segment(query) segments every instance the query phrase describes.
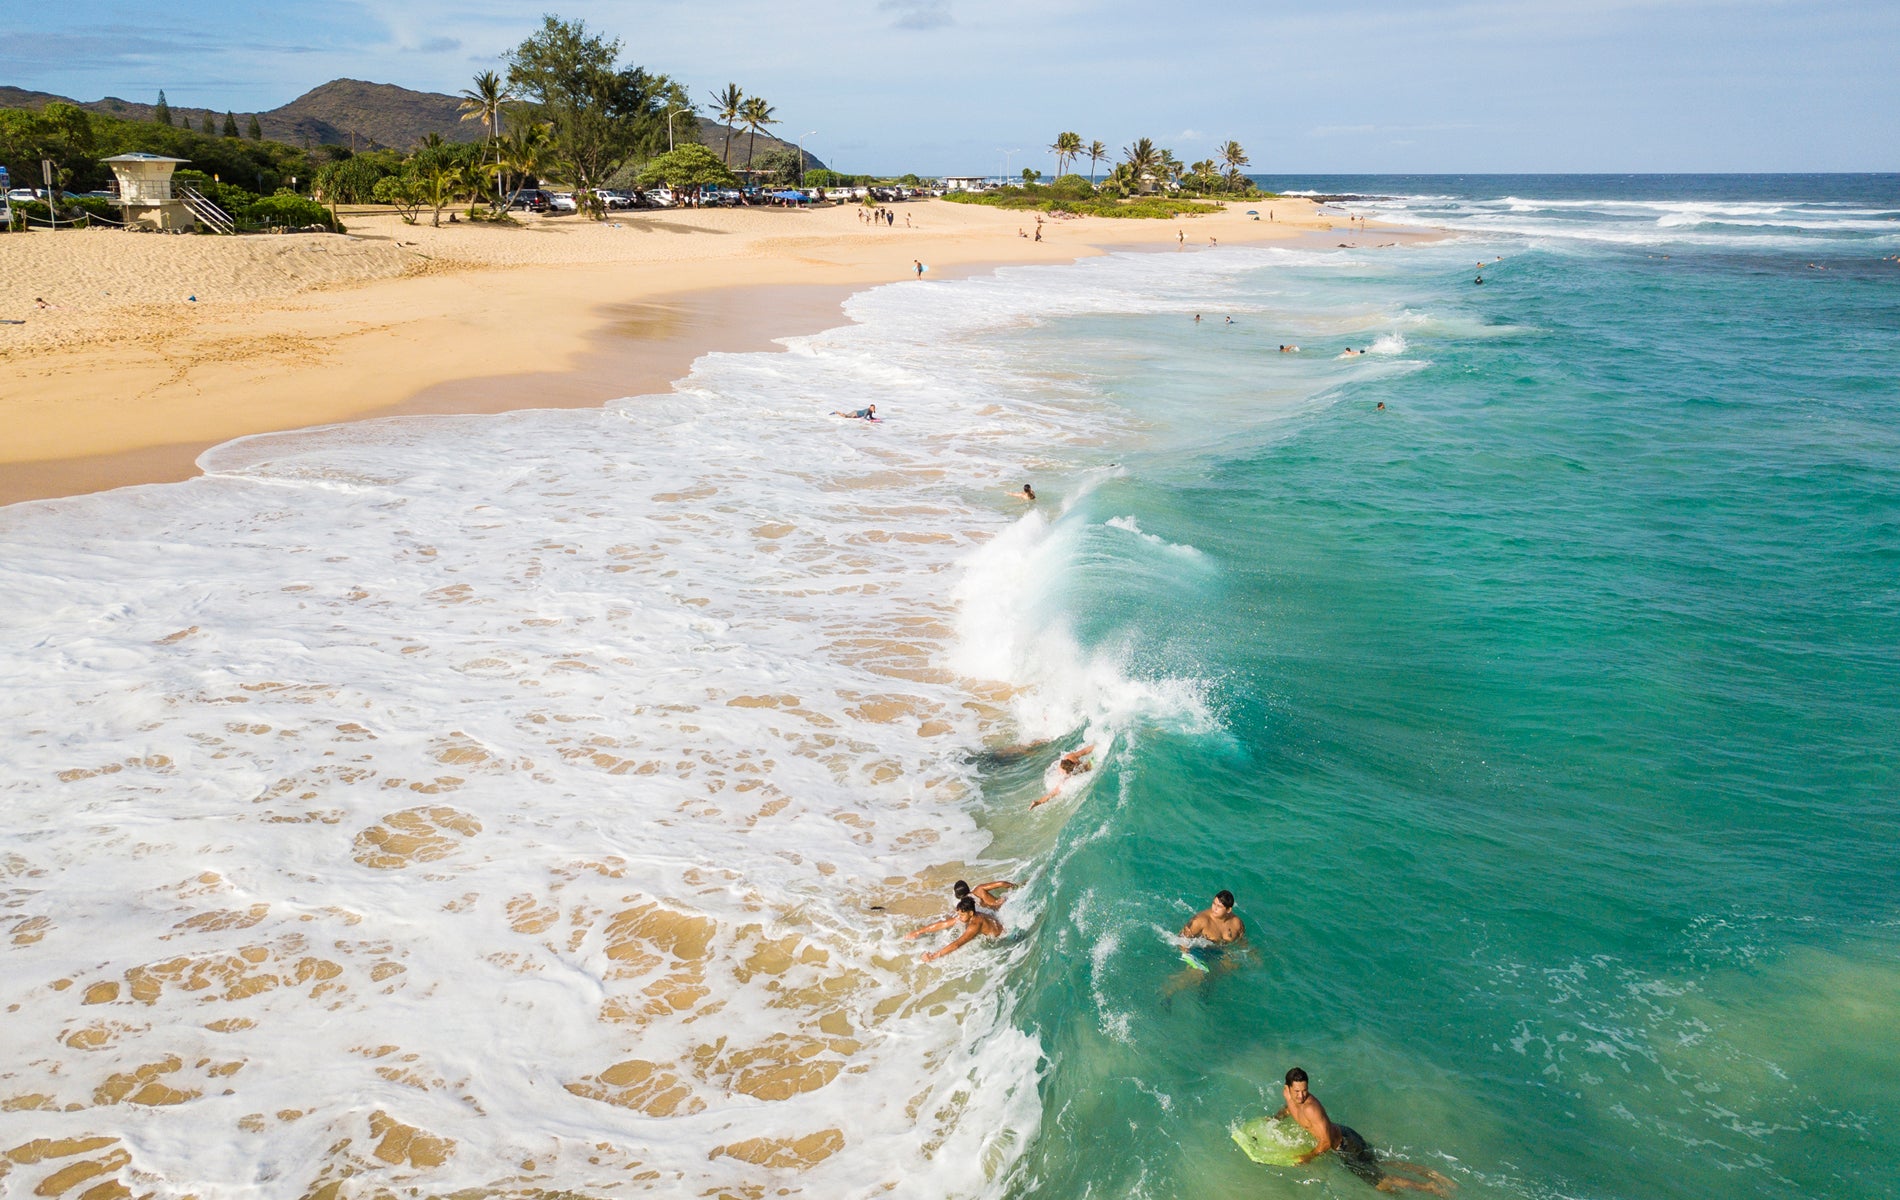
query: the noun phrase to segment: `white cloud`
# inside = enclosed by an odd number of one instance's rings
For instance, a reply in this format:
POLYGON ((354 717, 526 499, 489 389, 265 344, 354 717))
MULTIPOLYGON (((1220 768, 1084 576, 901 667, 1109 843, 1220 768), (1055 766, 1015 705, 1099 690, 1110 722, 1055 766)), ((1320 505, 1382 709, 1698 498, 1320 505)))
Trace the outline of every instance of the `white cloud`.
POLYGON ((944 27, 954 23, 945 0, 880 0, 879 10, 897 14, 892 24, 894 28, 910 30, 924 30, 944 27))

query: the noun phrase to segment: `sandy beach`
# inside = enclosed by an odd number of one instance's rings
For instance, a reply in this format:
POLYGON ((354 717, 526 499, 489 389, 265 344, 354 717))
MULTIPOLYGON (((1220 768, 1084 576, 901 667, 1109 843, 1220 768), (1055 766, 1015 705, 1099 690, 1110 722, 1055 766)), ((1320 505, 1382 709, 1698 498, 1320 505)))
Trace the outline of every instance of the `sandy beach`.
MULTIPOLYGON (((772 340, 836 325, 840 301, 861 287, 911 278, 920 260, 933 280, 1007 264, 1064 262, 1118 248, 1206 247, 1307 236, 1335 226, 1308 201, 1232 203, 1226 213, 1162 220, 1050 219, 1033 241, 1034 215, 934 200, 897 205, 895 227, 867 225, 854 207, 638 212, 605 221, 524 216, 519 226, 404 224, 387 209, 344 210, 347 234, 232 238, 131 236, 108 230, 0 236, 0 319, 0 357, 9 380, 0 411, 10 435, 0 447, 0 504, 189 477, 203 449, 238 436, 401 413, 470 412, 594 405, 618 396, 661 391, 706 351, 768 349, 772 340), (1256 221, 1246 210, 1264 207, 1277 219, 1256 221)), ((1343 240, 1364 243, 1367 235, 1339 222, 1343 240)))

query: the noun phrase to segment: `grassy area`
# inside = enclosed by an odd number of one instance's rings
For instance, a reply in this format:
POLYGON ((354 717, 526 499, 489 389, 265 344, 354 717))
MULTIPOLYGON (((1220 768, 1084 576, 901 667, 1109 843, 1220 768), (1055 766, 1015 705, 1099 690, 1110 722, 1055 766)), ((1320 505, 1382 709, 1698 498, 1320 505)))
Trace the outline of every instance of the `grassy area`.
POLYGON ((1142 197, 1123 200, 1110 197, 1062 198, 1050 194, 1050 189, 1040 188, 1027 189, 1011 186, 977 194, 961 192, 948 192, 943 199, 953 202, 983 205, 1014 210, 1070 213, 1079 215, 1121 218, 1171 219, 1176 216, 1220 212, 1224 207, 1219 204, 1168 197, 1142 197))

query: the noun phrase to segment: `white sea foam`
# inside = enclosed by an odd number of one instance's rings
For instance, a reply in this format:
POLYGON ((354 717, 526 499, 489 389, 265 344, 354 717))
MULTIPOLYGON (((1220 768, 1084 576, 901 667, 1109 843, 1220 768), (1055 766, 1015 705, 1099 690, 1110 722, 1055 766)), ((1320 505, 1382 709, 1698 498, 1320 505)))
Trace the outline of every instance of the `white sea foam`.
MULTIPOLYGON (((0 843, 9 1014, 0 1090, 13 1140, 101 1137, 100 1174, 169 1195, 294 1197, 352 1176, 348 1187, 692 1193, 768 1182, 793 1194, 976 1195, 992 1189, 1039 1124, 1034 1044, 1012 1029, 996 990, 942 992, 869 902, 926 905, 939 868, 986 854, 963 750, 984 736, 1118 738, 1148 722, 1212 728, 1201 683, 1137 676, 1113 650, 1084 650, 1051 601, 1084 523, 1008 512, 1000 493, 1022 475, 1022 445, 1051 465, 1127 422, 1060 380, 1025 389, 1023 365, 987 334, 1068 313, 1147 311, 1189 299, 1259 259, 1194 254, 1161 271, 1143 256, 867 293, 849 302, 857 324, 788 343, 788 353, 708 356, 672 396, 571 411, 381 422, 239 440, 204 455, 204 479, 0 510, 0 715, 10 812, 0 843), (875 426, 822 415, 860 395, 890 418, 875 426)), ((950 975, 1001 968, 1026 949, 947 960, 950 975)))
POLYGON ((1143 532, 1134 516, 1117 516, 1104 521, 1105 526, 1130 533, 1144 542, 1172 556, 1201 561, 1204 557, 1201 552, 1191 545, 1170 542, 1155 535, 1143 532))

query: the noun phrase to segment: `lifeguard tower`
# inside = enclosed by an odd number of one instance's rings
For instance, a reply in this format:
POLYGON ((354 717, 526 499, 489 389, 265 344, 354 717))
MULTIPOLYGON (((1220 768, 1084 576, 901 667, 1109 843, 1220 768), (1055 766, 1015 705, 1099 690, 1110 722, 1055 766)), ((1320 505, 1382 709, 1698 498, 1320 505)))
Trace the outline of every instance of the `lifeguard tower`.
POLYGON ((134 152, 100 160, 112 168, 118 181, 120 203, 126 227, 166 231, 189 230, 200 223, 217 232, 234 232, 230 218, 189 185, 174 183, 172 176, 176 166, 189 160, 139 152, 134 152))

